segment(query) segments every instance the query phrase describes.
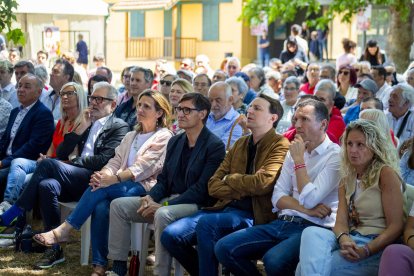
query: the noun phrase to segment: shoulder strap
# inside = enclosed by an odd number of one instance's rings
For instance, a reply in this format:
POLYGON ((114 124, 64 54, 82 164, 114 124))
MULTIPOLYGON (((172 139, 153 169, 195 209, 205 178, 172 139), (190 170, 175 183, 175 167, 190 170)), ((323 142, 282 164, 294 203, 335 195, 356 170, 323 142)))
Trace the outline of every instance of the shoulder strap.
POLYGON ((242 119, 243 115, 240 115, 234 122, 232 125, 227 143, 226 148, 227 152, 230 148, 231 140, 233 132, 233 131, 235 127, 239 122, 242 119))
POLYGON ((405 127, 409 116, 411 112, 410 110, 409 110, 404 117, 401 125, 396 136, 398 137, 396 138, 400 138, 401 135, 405 127))

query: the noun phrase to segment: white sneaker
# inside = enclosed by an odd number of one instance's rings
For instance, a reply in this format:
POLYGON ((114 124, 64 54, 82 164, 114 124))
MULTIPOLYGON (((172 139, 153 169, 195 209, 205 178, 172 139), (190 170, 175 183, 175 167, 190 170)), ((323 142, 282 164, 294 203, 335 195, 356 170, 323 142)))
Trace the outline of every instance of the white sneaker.
POLYGON ((0 215, 1 215, 13 206, 9 203, 10 202, 4 201, 0 203, 0 215))

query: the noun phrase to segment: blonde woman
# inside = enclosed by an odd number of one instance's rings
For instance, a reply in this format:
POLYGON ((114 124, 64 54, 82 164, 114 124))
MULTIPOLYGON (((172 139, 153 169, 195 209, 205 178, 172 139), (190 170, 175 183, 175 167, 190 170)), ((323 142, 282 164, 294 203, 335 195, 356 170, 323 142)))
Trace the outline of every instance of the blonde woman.
POLYGON ((52 142, 45 156, 41 154, 37 161, 33 160, 22 158, 17 158, 12 161, 4 195, 4 199, 2 203, 0 203, 0 215, 9 209, 16 201, 24 187, 25 181, 27 176, 33 173, 36 168, 38 160, 39 161, 46 158, 56 158, 56 149, 63 140, 65 134, 72 131, 75 127, 79 125, 82 119, 83 111, 87 106, 87 99, 86 94, 81 85, 74 82, 69 82, 62 86, 61 90, 59 93, 61 100, 60 110, 61 118, 57 123, 55 130, 53 134, 52 142))
POLYGON ((171 129, 175 135, 176 134, 180 132, 180 130, 178 126, 177 115, 175 109, 178 105, 181 99, 184 94, 193 92, 194 90, 192 84, 188 82, 188 81, 184 79, 179 78, 174 81, 173 81, 171 85, 171 89, 169 95, 169 99, 172 109, 172 114, 171 118, 172 120, 171 129))
POLYGON ((145 90, 139 97, 137 101, 137 113, 138 123, 133 131, 127 133, 120 145, 116 148, 114 157, 100 171, 96 171, 91 177, 88 189, 84 192, 75 209, 63 224, 48 232, 36 235, 34 239, 42 245, 47 246, 66 242, 72 229, 79 230, 88 217, 92 215, 91 229, 92 245, 92 263, 94 267, 93 276, 105 275, 107 262, 109 221, 109 206, 111 201, 116 198, 131 196, 140 196, 145 194, 157 183, 157 176, 162 170, 166 152, 167 144, 172 135, 169 129, 170 113, 171 107, 163 95, 157 91, 151 90, 145 90))
POLYGON ((402 191, 405 187, 399 176, 398 158, 395 148, 384 131, 371 121, 360 119, 350 123, 347 128, 342 140, 341 172, 342 176, 338 194, 339 200, 337 218, 333 230, 317 227, 309 227, 303 231, 301 240, 300 253, 300 260, 295 275, 377 275, 381 255, 385 247, 395 241, 401 236, 404 224, 403 199, 402 191))

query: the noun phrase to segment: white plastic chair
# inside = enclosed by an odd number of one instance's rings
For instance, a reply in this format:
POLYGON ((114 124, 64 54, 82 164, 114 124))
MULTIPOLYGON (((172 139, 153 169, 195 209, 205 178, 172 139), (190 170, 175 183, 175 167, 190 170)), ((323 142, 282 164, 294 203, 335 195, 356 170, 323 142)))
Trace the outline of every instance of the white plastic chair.
MULTIPOLYGON (((85 223, 82 225, 81 230, 81 251, 80 264, 84 266, 89 264, 89 253, 91 237, 90 233, 91 223, 91 217, 89 216, 85 223)), ((63 202, 59 202, 59 203, 61 207, 61 219, 64 220, 71 211, 75 209, 77 202, 69 202, 65 203, 63 202)))
MULTIPOLYGON (((135 251, 139 251, 140 267, 139 276, 144 276, 145 267, 146 261, 148 254, 148 249, 150 234, 154 229, 154 225, 146 223, 132 223, 131 228, 131 249, 135 251)), ((175 259, 173 259, 174 271, 174 276, 184 276, 184 269, 179 262, 175 259)))

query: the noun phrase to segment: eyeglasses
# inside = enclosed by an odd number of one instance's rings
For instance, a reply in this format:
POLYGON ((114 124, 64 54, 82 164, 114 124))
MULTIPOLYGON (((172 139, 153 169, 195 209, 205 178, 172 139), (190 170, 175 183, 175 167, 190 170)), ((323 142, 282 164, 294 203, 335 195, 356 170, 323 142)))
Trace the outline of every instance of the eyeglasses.
POLYGON ((340 71, 339 70, 338 75, 343 74, 345 76, 347 76, 351 73, 348 71, 340 71))
POLYGON ((295 91, 298 89, 291 87, 292 88, 287 87, 286 88, 285 86, 284 91, 295 91))
POLYGON ((207 87, 208 85, 208 83, 204 83, 194 82, 194 86, 196 87, 200 86, 201 87, 207 87))
POLYGON ((60 97, 66 96, 66 97, 70 98, 76 94, 78 93, 75 91, 62 91, 59 93, 60 97))
POLYGON ((167 87, 171 86, 172 82, 173 81, 160 80, 160 84, 164 86, 169 86, 167 87))
POLYGON ((177 106, 179 107, 175 107, 176 112, 178 113, 182 111, 184 115, 188 115, 192 112, 190 111, 199 111, 198 109, 194 108, 183 107, 177 106))
POLYGON ((386 76, 390 76, 393 75, 393 72, 386 72, 386 76))
POLYGON ((113 99, 104 97, 96 96, 88 96, 87 99, 88 97, 88 102, 91 103, 94 101, 98 104, 100 104, 104 101, 102 100, 113 101, 115 100, 113 99))
POLYGON ((127 79, 131 78, 131 75, 124 75, 123 78, 127 79))

